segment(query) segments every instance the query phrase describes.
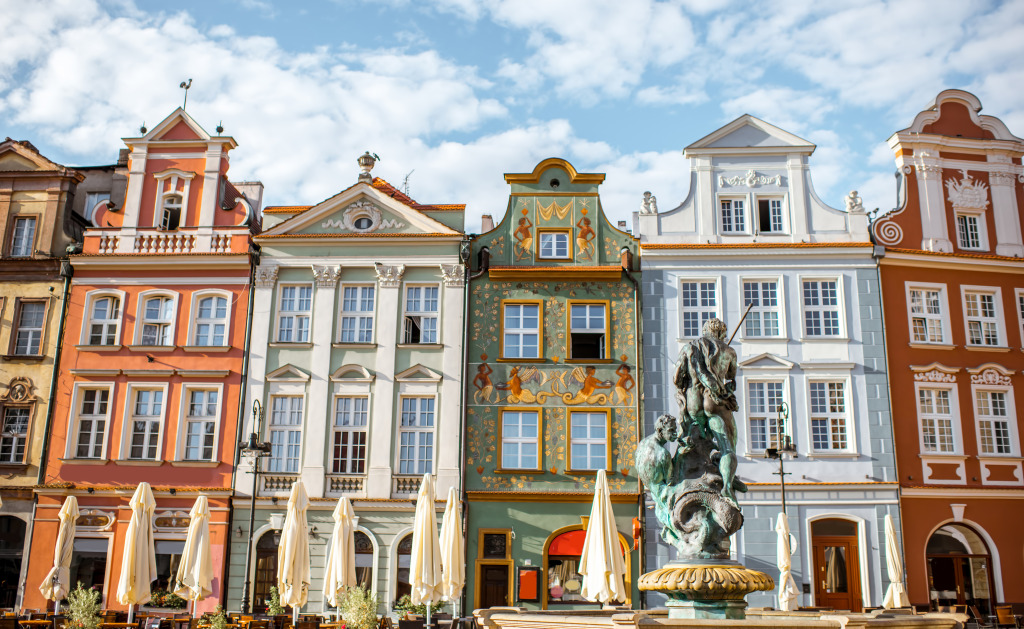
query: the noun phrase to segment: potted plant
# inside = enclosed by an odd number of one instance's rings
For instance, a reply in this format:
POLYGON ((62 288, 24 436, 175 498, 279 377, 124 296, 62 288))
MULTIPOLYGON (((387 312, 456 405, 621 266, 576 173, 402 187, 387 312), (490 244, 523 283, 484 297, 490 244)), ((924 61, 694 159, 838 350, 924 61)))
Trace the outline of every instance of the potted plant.
POLYGON ((92 589, 85 589, 79 581, 77 586, 67 597, 66 601, 67 605, 65 625, 66 629, 99 629, 101 621, 100 614, 101 608, 99 591, 92 589))
POLYGON ((267 614, 273 616, 285 614, 285 610, 280 603, 280 595, 277 587, 272 585, 269 589, 269 596, 267 602, 267 614))
POLYGON ((223 606, 218 605, 215 612, 209 617, 210 629, 226 629, 227 619, 223 606))
MULTIPOLYGON (((406 594, 399 598, 393 606, 393 610, 405 616, 413 615, 426 616, 426 604, 412 604, 410 596, 406 594)), ((440 601, 431 605, 431 615, 435 614, 443 609, 443 603, 440 601)))
POLYGON ((339 603, 339 607, 345 623, 346 629, 375 629, 377 622, 377 613, 378 601, 377 596, 358 585, 357 587, 349 588, 339 603))

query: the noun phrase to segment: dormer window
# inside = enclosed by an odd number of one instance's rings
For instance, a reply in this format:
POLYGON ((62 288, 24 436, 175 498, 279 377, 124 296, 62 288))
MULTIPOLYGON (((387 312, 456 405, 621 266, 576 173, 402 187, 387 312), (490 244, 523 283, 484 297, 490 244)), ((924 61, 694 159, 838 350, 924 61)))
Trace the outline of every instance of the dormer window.
POLYGON ((960 249, 968 250, 983 250, 987 249, 983 236, 985 227, 982 216, 978 213, 956 212, 956 221, 957 238, 960 249))
POLYGON ((169 231, 178 229, 180 223, 182 204, 182 196, 178 194, 169 194, 164 196, 162 206, 162 216, 160 224, 160 229, 169 231))

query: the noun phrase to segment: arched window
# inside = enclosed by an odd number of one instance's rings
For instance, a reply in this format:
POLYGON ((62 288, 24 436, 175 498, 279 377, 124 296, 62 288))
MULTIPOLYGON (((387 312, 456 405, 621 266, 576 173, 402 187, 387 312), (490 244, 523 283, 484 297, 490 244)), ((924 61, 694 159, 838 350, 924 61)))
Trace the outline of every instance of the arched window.
MULTIPOLYGON (((581 593, 582 577, 579 573, 579 567, 586 531, 582 526, 578 525, 558 530, 548 539, 544 554, 544 576, 546 584, 543 600, 543 608, 566 606, 599 605, 583 598, 581 593)), ((629 551, 623 536, 619 533, 620 549, 624 556, 626 573, 624 579, 627 598, 630 597, 631 571, 629 551)))
POLYGON ((959 523, 949 523, 936 530, 929 539, 926 548, 930 600, 933 606, 963 605, 974 606, 983 617, 992 613, 992 593, 993 577, 990 553, 982 537, 970 527, 959 523))
MULTIPOLYGON (((375 585, 372 581, 373 575, 373 560, 374 548, 371 540, 366 534, 357 530, 354 534, 354 538, 356 569, 356 576, 357 584, 366 590, 371 592, 375 590, 375 585)), ((411 537, 410 539, 410 550, 411 548, 411 537)))
POLYGON ((139 340, 141 345, 148 346, 165 346, 174 344, 174 331, 175 299, 165 295, 159 295, 144 299, 142 311, 142 327, 141 336, 139 340))
POLYGON ((410 571, 412 544, 413 535, 409 532, 401 541, 398 545, 397 552, 397 568, 395 597, 396 601, 404 595, 411 595, 410 571))
POLYGON ((179 194, 168 194, 163 197, 160 229, 165 230, 174 230, 178 229, 180 222, 182 206, 182 196, 179 194))
POLYGON ((191 344, 197 346, 227 346, 227 337, 226 332, 228 317, 228 301, 226 297, 217 295, 199 297, 196 304, 193 339, 191 344))
POLYGON ((113 295, 100 295, 92 298, 90 308, 88 309, 89 317, 86 328, 85 339, 86 344, 96 346, 118 345, 119 331, 121 319, 121 298, 113 295))

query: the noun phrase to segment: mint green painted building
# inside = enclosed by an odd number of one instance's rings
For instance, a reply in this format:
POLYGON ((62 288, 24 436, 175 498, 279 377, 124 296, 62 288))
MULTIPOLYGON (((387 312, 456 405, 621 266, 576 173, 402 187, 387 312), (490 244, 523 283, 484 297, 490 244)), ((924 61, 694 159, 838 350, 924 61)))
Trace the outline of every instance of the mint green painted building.
POLYGON ((633 550, 633 518, 640 516, 641 502, 633 461, 639 436, 638 269, 634 237, 613 227, 602 212, 598 189, 605 175, 579 173, 565 160, 548 158, 527 174, 505 174, 511 192, 506 214, 496 229, 485 219, 486 232, 472 240, 467 341, 465 486, 468 503, 466 590, 468 609, 513 604, 530 608, 569 609, 596 605, 582 600, 577 570, 584 534, 581 516, 589 516, 597 469, 607 470, 617 524, 626 558, 631 605, 639 605, 635 582, 641 570, 639 553, 633 550))

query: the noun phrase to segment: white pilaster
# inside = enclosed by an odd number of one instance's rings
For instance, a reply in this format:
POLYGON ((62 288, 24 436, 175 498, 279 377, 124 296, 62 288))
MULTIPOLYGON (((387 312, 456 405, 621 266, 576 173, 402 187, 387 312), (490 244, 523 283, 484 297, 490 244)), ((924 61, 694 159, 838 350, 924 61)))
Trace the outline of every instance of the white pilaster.
POLYGON ((946 218, 945 196, 942 187, 942 167, 935 163, 918 163, 917 167, 922 227, 922 249, 939 252, 952 252, 952 243, 949 238, 949 233, 946 218))
POLYGON ((130 157, 130 164, 122 225, 117 253, 129 253, 133 251, 136 231, 138 227, 148 154, 146 146, 133 146, 130 157))
POLYGON ((806 156, 791 154, 787 160, 787 171, 789 195, 793 222, 792 227, 794 239, 801 239, 809 235, 809 226, 810 198, 806 178, 806 156))
POLYGON ((400 296, 401 279, 405 269, 403 265, 386 266, 377 264, 376 269, 378 277, 377 287, 378 293, 377 303, 376 332, 377 347, 375 368, 376 374, 369 437, 368 468, 366 482, 366 494, 368 498, 391 498, 392 454, 391 450, 395 428, 394 416, 396 347, 400 332, 398 327, 401 313, 400 296))
POLYGON ((215 211, 218 204, 219 182, 221 162, 223 155, 222 145, 212 142, 208 147, 205 157, 204 183, 200 205, 198 226, 213 226, 215 211))
MULTIPOLYGON (((251 330, 249 369, 247 381, 246 409, 251 409, 255 400, 259 400, 264 407, 265 416, 269 414, 264 397, 267 354, 270 331, 272 326, 271 309, 274 299, 274 292, 279 270, 277 266, 261 265, 256 271, 251 330)), ((239 494, 250 495, 252 488, 252 476, 249 467, 243 464, 236 476, 235 489, 239 494)), ((250 433, 257 429, 253 424, 252 412, 247 412, 242 432, 238 437, 239 442, 247 440, 250 433)), ((240 313, 236 310, 235 321, 239 321, 245 314, 244 309, 240 313)), ((267 434, 259 435, 259 441, 267 440, 267 434)), ((237 303, 236 308, 245 306, 237 303)))
POLYGON ((464 362, 463 333, 465 287, 464 268, 462 264, 441 265, 444 279, 441 330, 443 342, 441 397, 435 441, 437 449, 436 487, 438 495, 446 495, 449 487, 459 488, 460 453, 461 435, 462 371, 464 362))
POLYGON ((719 236, 716 227, 718 208, 716 201, 716 188, 714 184, 714 173, 711 158, 707 156, 695 157, 697 173, 697 187, 698 195, 695 201, 695 227, 699 236, 699 241, 703 243, 706 239, 713 238, 717 243, 719 236))
POLYGON ((315 288, 311 330, 313 346, 311 351, 310 374, 306 411, 304 415, 304 439, 302 477, 310 496, 321 497, 325 495, 326 455, 329 447, 328 430, 332 405, 329 398, 331 351, 334 338, 333 325, 335 319, 336 287, 340 274, 340 266, 313 266, 315 288))
POLYGON ((1000 172, 991 172, 989 177, 992 199, 992 217, 994 222, 997 241, 995 251, 997 255, 1024 257, 1024 244, 1022 238, 1019 210, 1016 195, 1016 184, 1018 176, 1012 173, 1000 172))

